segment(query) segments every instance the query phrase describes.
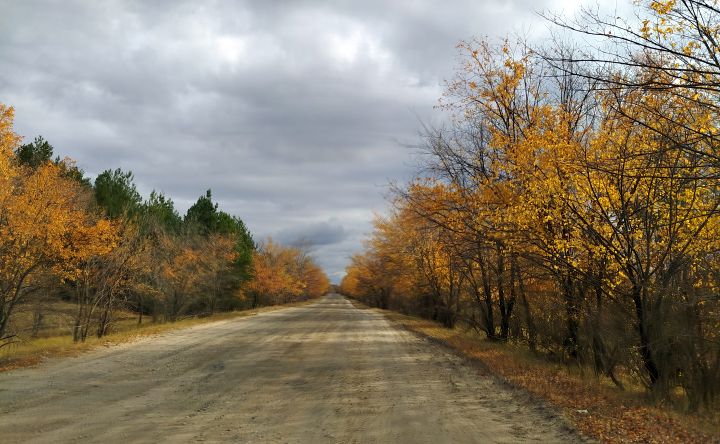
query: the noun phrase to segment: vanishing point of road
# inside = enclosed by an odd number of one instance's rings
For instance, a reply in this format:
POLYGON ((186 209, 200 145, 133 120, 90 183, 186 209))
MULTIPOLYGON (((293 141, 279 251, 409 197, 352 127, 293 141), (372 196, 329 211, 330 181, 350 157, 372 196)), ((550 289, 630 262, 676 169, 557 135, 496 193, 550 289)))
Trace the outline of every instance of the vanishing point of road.
POLYGON ((0 373, 0 442, 69 443, 199 442, 278 443, 560 443, 581 441, 558 415, 503 384, 447 350, 392 324, 380 312, 356 308, 340 295, 329 295, 311 304, 210 323, 89 352, 75 358, 52 359, 37 367, 0 373))

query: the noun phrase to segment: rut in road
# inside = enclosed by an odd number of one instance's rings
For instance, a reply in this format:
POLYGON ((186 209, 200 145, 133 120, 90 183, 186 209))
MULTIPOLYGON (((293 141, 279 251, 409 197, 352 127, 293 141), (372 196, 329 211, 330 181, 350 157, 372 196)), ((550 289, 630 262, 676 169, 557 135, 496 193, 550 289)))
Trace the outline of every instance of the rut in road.
POLYGON ((362 443, 405 442, 409 443, 576 442, 582 441, 556 414, 501 384, 442 348, 394 326, 376 311, 356 309, 340 295, 329 295, 312 304, 198 326, 88 353, 76 358, 52 360, 38 367, 0 374, 0 439, 4 442, 207 442, 362 443))

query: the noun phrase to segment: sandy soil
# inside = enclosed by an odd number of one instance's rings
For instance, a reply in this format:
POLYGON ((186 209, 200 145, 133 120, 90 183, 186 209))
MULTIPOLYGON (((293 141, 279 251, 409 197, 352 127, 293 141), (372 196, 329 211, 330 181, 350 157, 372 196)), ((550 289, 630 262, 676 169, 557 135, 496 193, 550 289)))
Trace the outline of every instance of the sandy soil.
POLYGON ((51 360, 39 367, 0 374, 0 441, 44 443, 69 442, 159 442, 405 443, 466 443, 577 442, 581 441, 557 415, 482 373, 453 354, 389 323, 380 313, 355 308, 341 296, 331 295, 313 304, 179 330, 156 337, 91 352, 76 358, 51 360))

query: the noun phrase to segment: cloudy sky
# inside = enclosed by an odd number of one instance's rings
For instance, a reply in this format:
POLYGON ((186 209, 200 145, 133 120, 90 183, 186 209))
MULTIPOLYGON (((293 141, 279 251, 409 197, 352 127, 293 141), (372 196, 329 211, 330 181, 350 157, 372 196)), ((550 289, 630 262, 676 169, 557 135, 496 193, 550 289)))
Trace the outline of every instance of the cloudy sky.
POLYGON ((41 134, 55 146, 56 154, 71 156, 91 177, 110 167, 134 171, 138 187, 145 195, 154 188, 171 196, 182 213, 209 187, 221 208, 244 219, 258 240, 269 235, 288 244, 303 238, 315 245, 314 254, 335 282, 340 278, 351 253, 360 249, 361 238, 370 231, 373 212, 383 212, 388 181, 404 181, 414 173, 413 150, 407 146, 417 143, 420 123, 437 124, 444 117, 433 108, 457 65, 455 45, 459 40, 479 36, 500 37, 509 33, 547 34, 546 26, 535 12, 544 11, 572 14, 575 2, 558 0, 356 1, 48 1, 0 0, 0 102, 16 107, 16 130, 29 140, 41 134))

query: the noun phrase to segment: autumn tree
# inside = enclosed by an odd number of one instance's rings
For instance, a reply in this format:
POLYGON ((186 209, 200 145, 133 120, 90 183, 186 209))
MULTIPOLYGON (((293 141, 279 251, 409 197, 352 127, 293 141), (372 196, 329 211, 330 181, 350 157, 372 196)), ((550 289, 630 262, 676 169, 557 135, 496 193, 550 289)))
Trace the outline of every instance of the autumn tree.
POLYGON ((323 271, 316 265, 311 257, 302 248, 283 246, 269 239, 259 246, 253 256, 251 272, 252 278, 247 284, 242 292, 250 306, 271 305, 286 303, 319 296, 329 290, 329 280, 323 271))
POLYGON ((329 289, 328 278, 304 250, 279 246, 268 246, 264 256, 257 254, 254 239, 241 219, 221 210, 209 191, 192 206, 182 219, 169 196, 153 191, 145 202, 137 190, 132 172, 109 168, 97 176, 92 186, 72 160, 54 156, 54 147, 41 136, 23 146, 12 130, 13 109, 2 106, 0 113, 0 335, 3 344, 12 339, 10 318, 14 310, 33 294, 40 305, 48 303, 56 294, 75 303, 72 332, 75 341, 83 341, 92 333, 100 337, 109 332, 118 313, 135 309, 140 324, 144 314, 152 314, 153 321, 173 321, 185 316, 209 315, 217 311, 233 310, 242 306, 242 295, 252 285, 263 288, 257 277, 268 276, 268 281, 278 280, 285 284, 262 303, 281 303, 321 295, 329 289), (252 262, 254 257, 269 259, 254 268, 252 262), (268 264, 266 276, 261 272, 263 263, 268 264))
POLYGON ((196 236, 188 235, 175 236, 165 233, 161 239, 159 245, 161 257, 158 284, 161 290, 162 298, 158 308, 162 309, 165 320, 170 321, 175 321, 185 314, 200 296, 200 287, 203 278, 201 258, 203 253, 199 246, 200 242, 196 236))
POLYGON ((306 266, 304 271, 305 291, 308 298, 316 298, 327 294, 330 290, 330 282, 324 271, 317 265, 313 262, 309 262, 306 266))
POLYGON ((195 230, 202 235, 221 234, 235 238, 235 271, 239 279, 243 280, 249 278, 249 272, 255 246, 252 236, 242 220, 219 209, 218 203, 213 202, 211 190, 207 190, 206 194, 200 197, 188 210, 184 218, 184 222, 188 229, 195 230))
POLYGON ((245 275, 238 271, 238 255, 235 239, 231 236, 216 234, 211 234, 202 245, 203 255, 199 260, 203 277, 200 287, 203 292, 203 298, 206 312, 213 315, 218 309, 220 304, 227 304, 227 300, 235 300, 234 292, 239 288, 240 281, 245 275))
POLYGON ((0 108, 0 202, 0 337, 6 338, 8 324, 14 308, 29 294, 36 290, 36 277, 43 271, 52 270, 58 278, 73 272, 78 264, 72 259, 78 252, 89 253, 103 239, 91 237, 82 248, 75 248, 74 242, 79 234, 87 230, 102 230, 103 224, 92 217, 86 210, 90 197, 82 185, 63 173, 67 170, 62 165, 48 161, 34 168, 17 161, 14 153, 20 138, 12 132, 13 109, 4 106, 0 108))
MULTIPOLYGON (((115 262, 117 249, 120 237, 116 226, 106 220, 102 220, 95 226, 79 230, 73 234, 70 253, 65 260, 75 265, 74 270, 64 276, 75 296, 76 313, 73 325, 73 339, 76 343, 85 341, 98 313, 103 311, 97 332, 99 337, 106 333, 109 322, 110 311, 115 307, 114 302, 121 286, 119 273, 123 265, 115 262)), ((125 257, 133 255, 129 252, 125 257)))
MULTIPOLYGON (((553 51, 564 56, 552 61, 523 44, 475 42, 459 45, 465 60, 442 102, 452 116, 450 128, 428 129, 426 175, 403 187, 395 187, 391 214, 378 222, 364 252, 354 257, 341 287, 350 294, 375 305, 375 295, 385 295, 388 307, 418 313, 451 326, 455 324, 426 307, 438 307, 494 339, 526 342, 531 349, 563 357, 579 365, 589 365, 622 387, 617 369, 627 369, 654 394, 669 399, 681 388, 693 408, 717 402, 718 385, 710 376, 720 371, 717 346, 718 306, 716 277, 719 204, 715 182, 717 166, 711 156, 717 145, 710 135, 717 134, 715 111, 698 97, 678 94, 688 83, 673 77, 673 72, 640 63, 617 75, 626 83, 609 87, 603 78, 573 74, 581 61, 568 56, 575 50, 556 46, 553 51)), ((652 2, 660 10, 671 3, 652 2)))

